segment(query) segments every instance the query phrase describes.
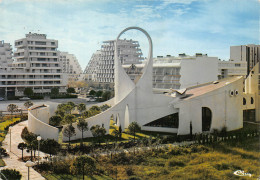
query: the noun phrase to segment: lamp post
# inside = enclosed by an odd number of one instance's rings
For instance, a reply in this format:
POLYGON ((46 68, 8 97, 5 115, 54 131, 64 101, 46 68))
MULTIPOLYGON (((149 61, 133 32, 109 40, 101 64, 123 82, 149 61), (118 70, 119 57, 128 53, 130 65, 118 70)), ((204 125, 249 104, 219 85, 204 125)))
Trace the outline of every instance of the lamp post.
POLYGON ((40 144, 41 136, 37 136, 38 146, 38 165, 39 163, 39 156, 40 144))
POLYGON ((10 153, 11 151, 11 132, 12 128, 10 127, 9 126, 10 134, 10 153))
POLYGON ((29 168, 35 165, 34 164, 32 161, 28 160, 25 164, 26 167, 28 167, 28 180, 29 180, 29 173, 30 175, 29 168))

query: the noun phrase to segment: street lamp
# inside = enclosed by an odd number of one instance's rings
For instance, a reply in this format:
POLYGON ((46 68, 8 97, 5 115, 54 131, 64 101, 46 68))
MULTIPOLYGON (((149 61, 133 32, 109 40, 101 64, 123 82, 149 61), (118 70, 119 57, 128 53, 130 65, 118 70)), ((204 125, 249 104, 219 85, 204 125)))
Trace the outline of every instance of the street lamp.
POLYGON ((11 133, 12 127, 9 127, 10 133, 10 153, 11 151, 11 133))
POLYGON ((29 180, 29 172, 30 174, 29 169, 30 167, 34 166, 34 163, 32 161, 28 160, 25 164, 26 167, 28 167, 28 180, 29 180))
POLYGON ((37 136, 38 146, 38 165, 39 163, 39 154, 40 146, 41 136, 37 136))

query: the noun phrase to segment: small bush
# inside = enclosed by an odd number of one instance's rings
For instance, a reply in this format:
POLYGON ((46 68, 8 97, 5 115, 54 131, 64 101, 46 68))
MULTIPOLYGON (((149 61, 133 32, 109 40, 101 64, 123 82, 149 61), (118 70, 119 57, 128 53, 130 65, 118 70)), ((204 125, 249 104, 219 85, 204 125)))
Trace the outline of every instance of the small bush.
POLYGON ((126 169, 126 173, 129 177, 130 176, 134 175, 134 171, 133 171, 132 167, 127 167, 126 169))
POLYGON ((185 166, 185 163, 179 159, 171 158, 173 159, 169 159, 166 164, 168 168, 169 167, 180 166, 181 167, 185 166))
POLYGON ((2 179, 6 179, 7 178, 9 180, 20 180, 22 176, 20 172, 14 169, 5 169, 1 170, 2 175, 1 173, 0 176, 2 179))
POLYGON ((132 176, 128 178, 130 179, 128 180, 140 180, 142 179, 136 176, 132 176))

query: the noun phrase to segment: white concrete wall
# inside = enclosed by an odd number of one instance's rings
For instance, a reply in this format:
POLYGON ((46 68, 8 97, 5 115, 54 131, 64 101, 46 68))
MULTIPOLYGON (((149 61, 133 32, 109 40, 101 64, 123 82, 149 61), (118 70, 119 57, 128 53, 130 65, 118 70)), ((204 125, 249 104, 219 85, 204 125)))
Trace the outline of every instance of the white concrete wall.
POLYGON ((181 66, 180 73, 181 76, 180 81, 181 87, 179 88, 185 88, 205 83, 213 81, 216 81, 218 78, 218 58, 214 57, 198 57, 195 59, 187 59, 186 61, 184 58, 181 62, 181 66))
POLYGON ((228 131, 238 129, 243 127, 242 101, 243 95, 243 81, 242 77, 238 77, 238 78, 235 82, 227 84, 225 86, 202 95, 188 100, 184 100, 179 102, 173 106, 180 109, 179 118, 180 120, 179 125, 178 134, 182 135, 183 134, 189 134, 190 131, 189 126, 190 122, 192 122, 193 128, 193 133, 202 133, 202 107, 207 107, 211 109, 212 115, 212 121, 210 130, 215 129, 221 130, 225 125, 228 131), (230 90, 238 90, 239 94, 231 97, 229 94, 230 90))
POLYGON ((47 138, 56 140, 57 142, 58 140, 59 132, 58 128, 53 127, 48 124, 49 120, 49 109, 48 105, 47 107, 35 108, 40 105, 36 105, 28 109, 28 130, 33 133, 39 135, 44 139, 48 139, 47 138))

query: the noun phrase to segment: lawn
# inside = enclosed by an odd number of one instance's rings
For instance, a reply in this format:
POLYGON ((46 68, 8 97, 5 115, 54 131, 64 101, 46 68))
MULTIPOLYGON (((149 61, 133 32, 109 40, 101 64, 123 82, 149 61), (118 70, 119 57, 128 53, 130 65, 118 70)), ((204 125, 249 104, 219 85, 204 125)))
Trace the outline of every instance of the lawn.
POLYGON ((5 166, 5 162, 1 159, 0 160, 0 167, 4 167, 5 166))
MULTIPOLYGON (((81 176, 79 175, 80 176, 66 175, 50 174, 42 174, 44 178, 45 177, 48 180, 75 180, 83 179, 82 176, 81 174, 81 176)), ((102 175, 101 176, 95 175, 93 176, 84 176, 84 179, 87 180, 112 180, 112 178, 102 175)))

